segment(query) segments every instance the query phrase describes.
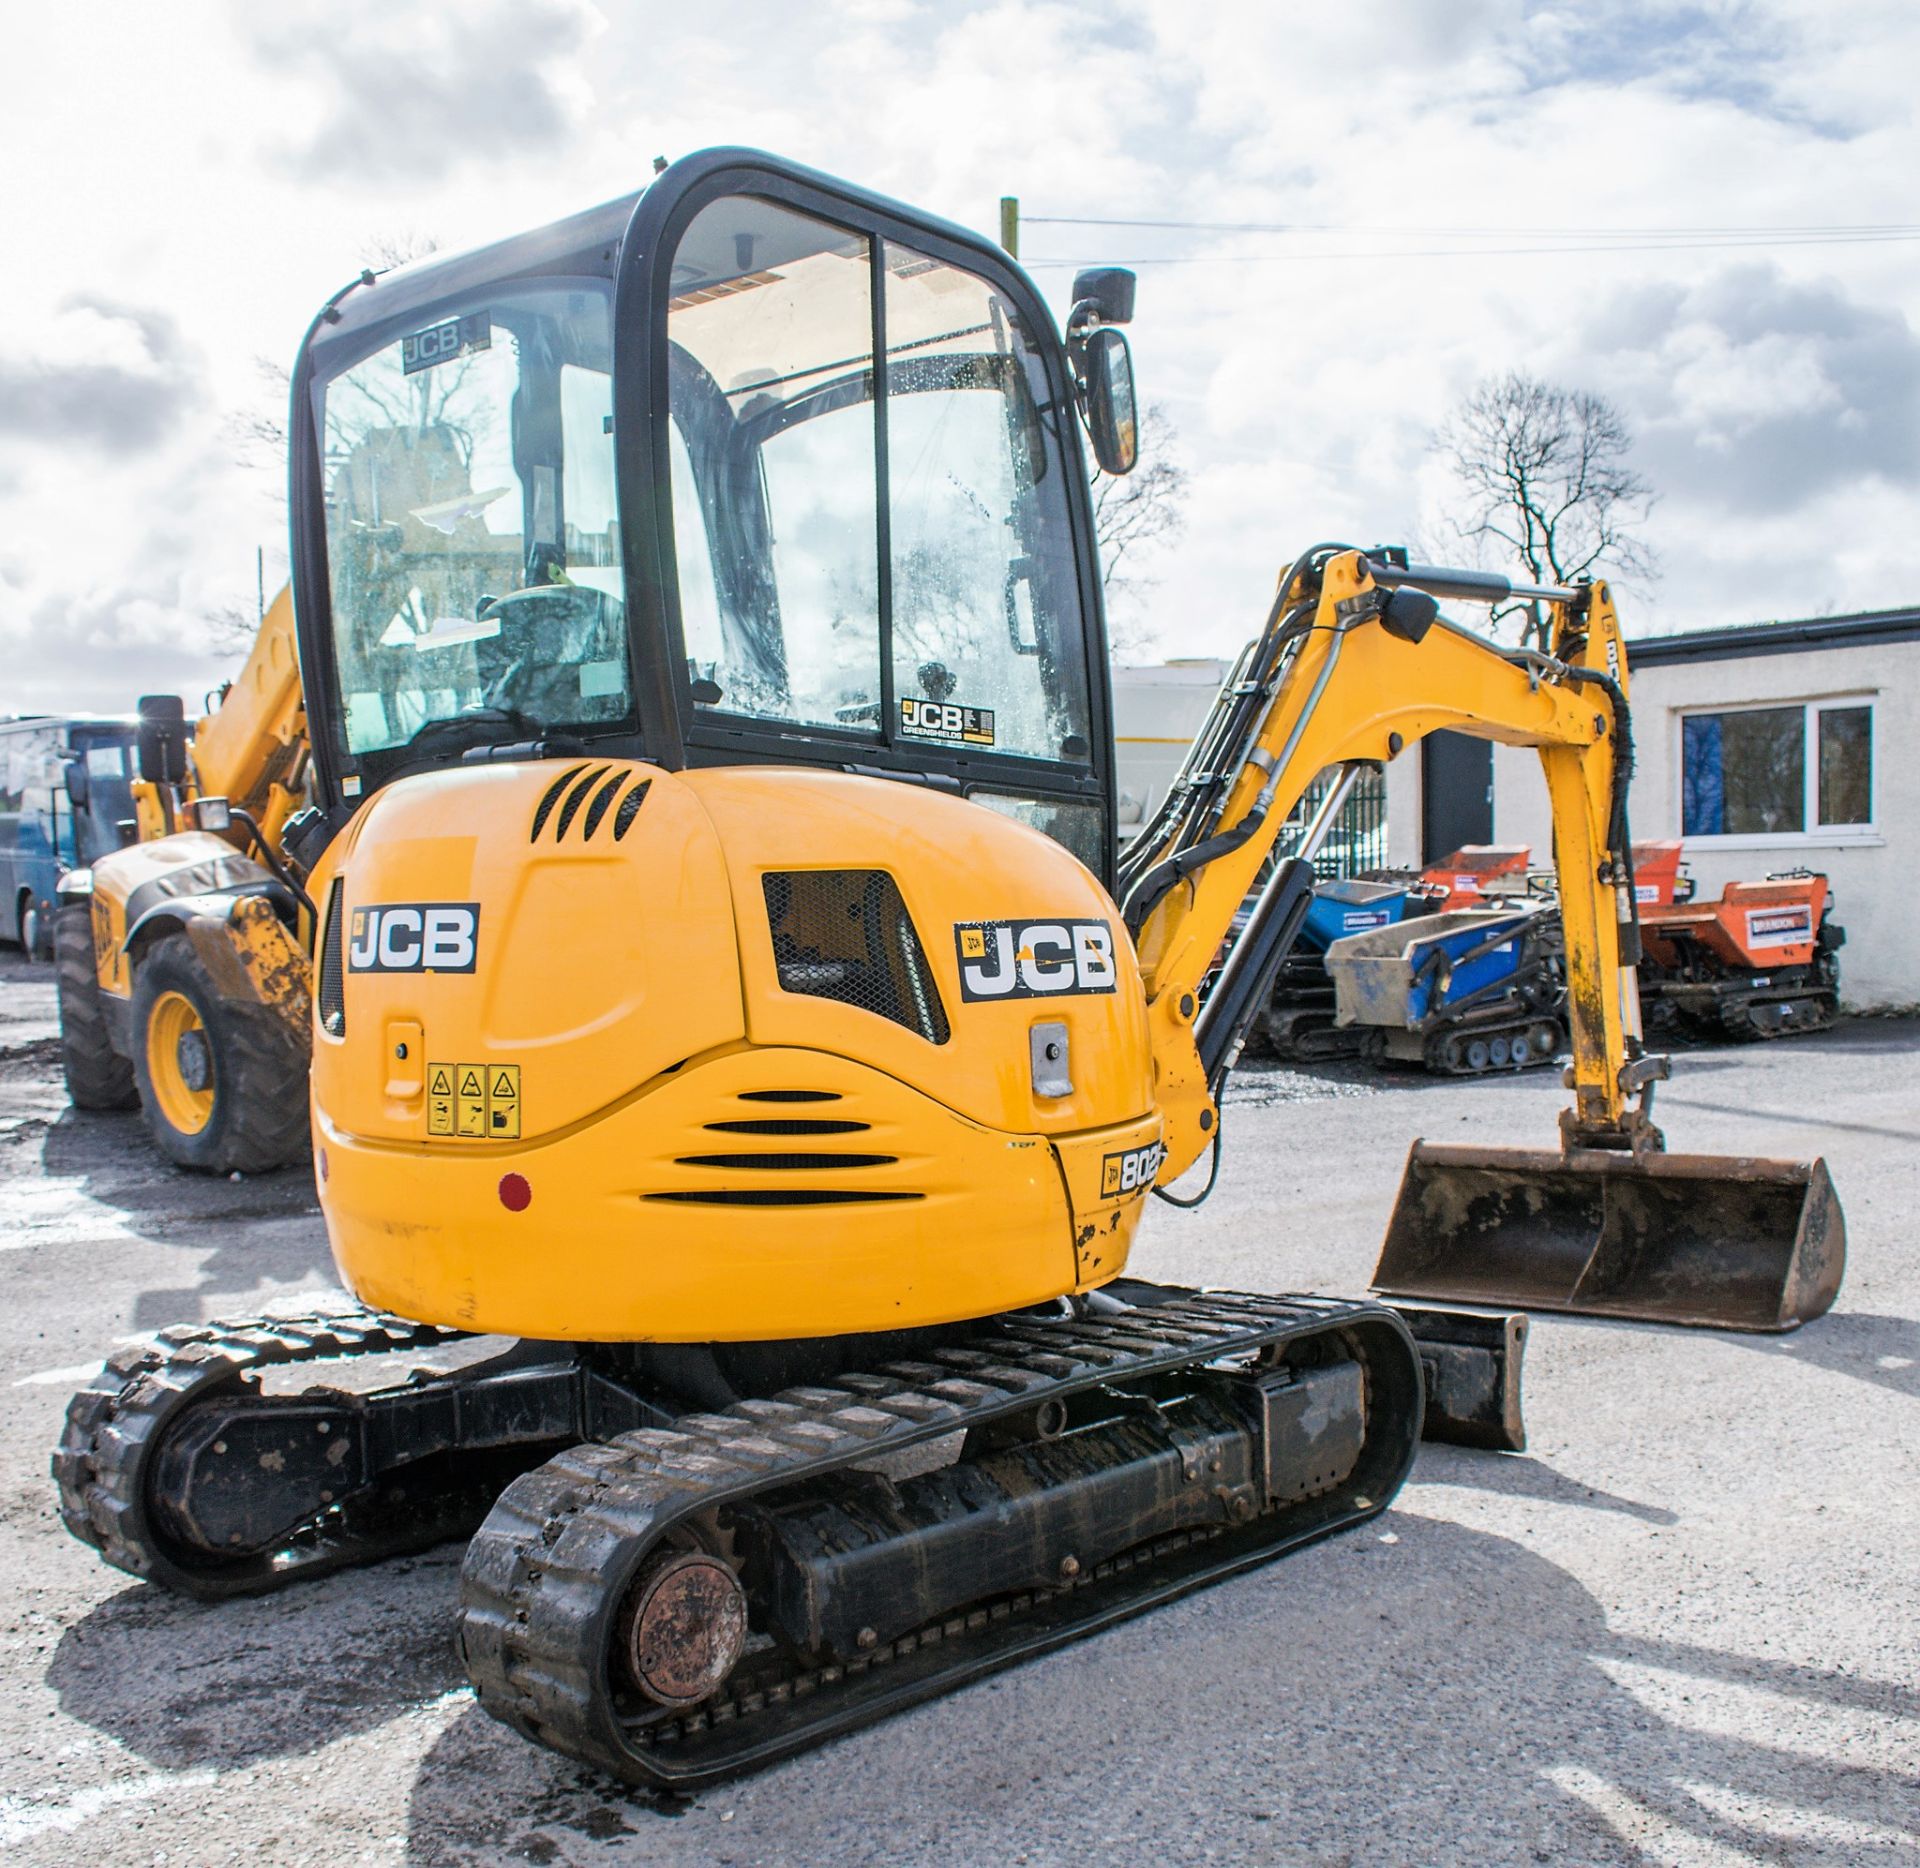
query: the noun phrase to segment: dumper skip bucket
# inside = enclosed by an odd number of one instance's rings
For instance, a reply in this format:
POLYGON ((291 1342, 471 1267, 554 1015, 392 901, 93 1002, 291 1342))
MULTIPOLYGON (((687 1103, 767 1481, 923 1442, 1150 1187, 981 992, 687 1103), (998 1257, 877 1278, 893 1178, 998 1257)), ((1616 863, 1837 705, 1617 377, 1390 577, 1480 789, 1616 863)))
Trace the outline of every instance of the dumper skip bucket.
POLYGON ((1837 1295, 1845 1264, 1845 1220, 1823 1160, 1795 1163, 1744 1157, 1479 1149, 1414 1142, 1373 1283, 1387 1295, 1751 1331, 1784 1332, 1826 1312, 1837 1295))

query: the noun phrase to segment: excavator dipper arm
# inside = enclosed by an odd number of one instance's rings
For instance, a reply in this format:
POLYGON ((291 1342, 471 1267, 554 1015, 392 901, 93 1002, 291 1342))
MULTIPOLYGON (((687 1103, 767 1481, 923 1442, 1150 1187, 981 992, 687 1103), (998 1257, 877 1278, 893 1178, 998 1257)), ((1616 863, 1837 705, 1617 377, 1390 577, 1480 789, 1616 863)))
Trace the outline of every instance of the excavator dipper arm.
POLYGON ((1256 719, 1223 783, 1216 827, 1201 815, 1132 869, 1127 897, 1148 995, 1171 1173, 1180 1173, 1204 1153, 1218 1127, 1218 1073, 1205 1069, 1196 1037, 1200 992, 1239 907, 1261 876, 1293 811, 1320 772, 1390 758, 1442 728, 1539 751, 1551 799, 1566 940, 1576 1106, 1571 1118, 1583 1138, 1625 1145, 1632 1135, 1630 1052, 1638 1050, 1638 1011, 1630 965, 1623 965, 1623 935, 1631 923, 1622 788, 1625 674, 1614 607, 1605 584, 1553 593, 1551 655, 1506 651, 1436 616, 1431 600, 1410 583, 1396 589, 1356 550, 1292 571, 1266 636, 1279 639, 1256 719))

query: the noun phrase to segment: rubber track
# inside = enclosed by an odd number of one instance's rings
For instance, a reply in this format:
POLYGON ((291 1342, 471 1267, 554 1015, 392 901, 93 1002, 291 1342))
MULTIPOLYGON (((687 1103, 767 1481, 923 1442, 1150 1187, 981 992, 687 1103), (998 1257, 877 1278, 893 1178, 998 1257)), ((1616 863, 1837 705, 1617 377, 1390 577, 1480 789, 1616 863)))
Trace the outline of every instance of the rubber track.
POLYGON ((1831 1028, 1838 1020, 1837 988, 1808 987, 1774 994, 1756 994, 1728 999, 1719 1007, 1718 1022, 1722 1034, 1740 1042, 1769 1041, 1783 1037, 1831 1028), (1812 1018, 1783 1027, 1766 1027, 1755 1018, 1755 1009, 1762 1004, 1813 1008, 1812 1018))
POLYGON ((150 1342, 116 1351, 93 1383, 73 1396, 51 1465, 66 1529, 118 1569, 202 1600, 257 1593, 337 1568, 424 1546, 446 1535, 444 1510, 384 1511, 368 1526, 355 1523, 351 1498, 311 1524, 282 1551, 225 1562, 173 1545, 150 1519, 146 1495, 147 1468, 169 1425, 186 1407, 269 1367, 404 1352, 460 1338, 467 1333, 380 1313, 358 1310, 239 1323, 172 1327, 150 1342))
MULTIPOLYGON (((843 1665, 810 1669, 776 1655, 746 1656, 720 1699, 678 1719, 646 1707, 647 1725, 614 1702, 606 1659, 627 1579, 676 1522, 774 1486, 786 1487, 1025 1409, 1053 1394, 1165 1372, 1364 1322, 1406 1339, 1398 1318, 1369 1303, 1205 1293, 1110 1320, 1004 1319, 970 1345, 706 1414, 569 1450, 510 1484, 469 1546, 462 1577, 460 1645, 481 1705, 529 1739, 653 1790, 686 1790, 758 1766, 1081 1634, 1384 1509, 1410 1463, 1419 1424, 1419 1369, 1408 1341, 1402 1383, 1384 1392, 1404 1396, 1406 1443, 1367 1495, 1326 1495, 1235 1528, 1177 1534, 1052 1590, 1035 1591, 929 1625, 843 1665)), ((1369 1391, 1380 1403, 1382 1367, 1369 1366, 1369 1391)))
POLYGON ((1536 1013, 1522 1020, 1442 1031, 1429 1042, 1424 1066, 1434 1073, 1467 1078, 1510 1074, 1517 1069, 1532 1069, 1554 1062, 1565 1050, 1569 1040, 1560 1016, 1536 1013), (1552 1050, 1530 1054, 1522 1065, 1488 1063, 1477 1070, 1466 1062, 1463 1051, 1468 1042, 1529 1035, 1543 1023, 1552 1022, 1558 1035, 1552 1050), (1459 1040, 1463 1054, 1458 1064, 1446 1062, 1446 1047, 1450 1038, 1459 1040))

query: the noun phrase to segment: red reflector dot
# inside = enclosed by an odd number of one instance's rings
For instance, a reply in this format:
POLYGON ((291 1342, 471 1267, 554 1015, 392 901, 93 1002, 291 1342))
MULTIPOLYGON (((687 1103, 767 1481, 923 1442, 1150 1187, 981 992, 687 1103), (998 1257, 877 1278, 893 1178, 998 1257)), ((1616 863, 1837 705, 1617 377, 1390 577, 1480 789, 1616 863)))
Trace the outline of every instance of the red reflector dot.
POLYGON ((502 1204, 511 1212, 522 1212, 529 1206, 531 1199, 530 1183, 520 1173, 507 1173, 499 1182, 498 1193, 502 1204))

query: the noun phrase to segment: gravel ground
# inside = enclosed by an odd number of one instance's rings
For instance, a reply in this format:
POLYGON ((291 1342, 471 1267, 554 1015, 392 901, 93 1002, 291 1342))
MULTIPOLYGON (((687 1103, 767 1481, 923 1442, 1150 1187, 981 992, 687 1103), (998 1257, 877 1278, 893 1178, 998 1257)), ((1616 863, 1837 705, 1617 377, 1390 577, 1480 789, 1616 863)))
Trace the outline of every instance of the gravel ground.
MULTIPOLYGON (((321 1581, 272 1600, 208 1607, 173 1600, 102 1567, 58 1528, 45 1463, 66 1397, 114 1341, 173 1321, 250 1314, 333 1284, 311 1184, 295 1173, 233 1184, 171 1173, 146 1150, 137 1117, 76 1116, 59 1088, 49 970, 0 956, 0 1391, 0 1575, 0 1857, 31 1863, 945 1863, 1920 1862, 1920 1274, 1909 1228, 1920 1205, 1920 1022, 1864 1022, 1772 1047, 1686 1056, 1660 1111, 1677 1147, 1828 1158, 1848 1213, 1853 1264, 1836 1313, 1786 1340, 1544 1319, 1528 1356, 1530 1452, 1513 1457, 1428 1448, 1392 1513, 1368 1527, 697 1802, 672 1818, 519 1741, 473 1708, 450 1644, 457 1550, 321 1581)), ((1383 1078, 1356 1070, 1254 1071, 1235 1088, 1220 1190, 1197 1215, 1155 1209, 1134 1264, 1145 1275, 1274 1289, 1363 1289, 1410 1136, 1547 1144, 1560 1094, 1550 1074, 1473 1084, 1383 1078)))

